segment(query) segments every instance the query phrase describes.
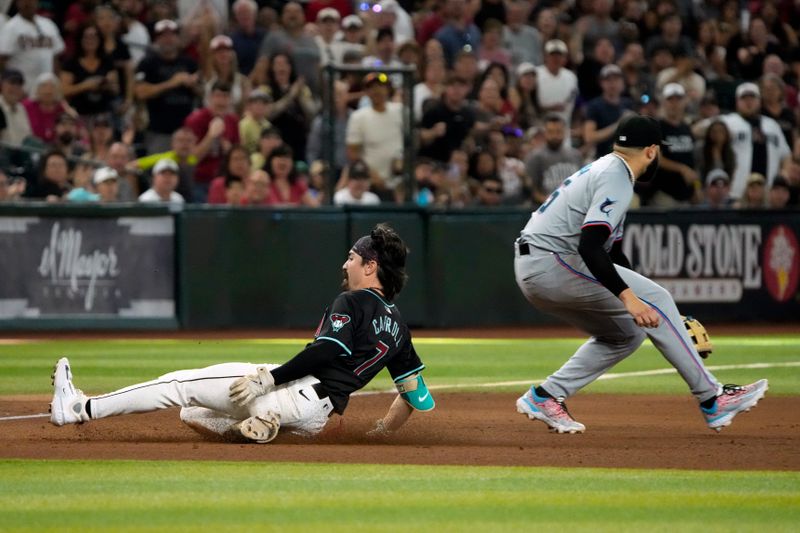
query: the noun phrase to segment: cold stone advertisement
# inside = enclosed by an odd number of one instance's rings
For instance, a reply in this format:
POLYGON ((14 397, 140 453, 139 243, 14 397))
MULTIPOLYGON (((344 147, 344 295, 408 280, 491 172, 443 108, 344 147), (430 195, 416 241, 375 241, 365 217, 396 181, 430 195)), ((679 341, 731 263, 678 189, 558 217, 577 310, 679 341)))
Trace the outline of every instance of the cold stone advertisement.
POLYGON ((0 320, 34 318, 160 318, 171 319, 175 317, 174 274, 174 220, 168 216, 152 217, 88 218, 0 217, 0 320))
POLYGON ((657 215, 640 215, 625 227, 623 248, 636 271, 654 280, 671 293, 682 310, 698 314, 698 318, 715 320, 752 319, 791 319, 800 309, 800 294, 797 289, 800 276, 800 224, 797 218, 779 214, 772 216, 723 215, 702 212, 694 214, 671 214, 669 223, 657 215))

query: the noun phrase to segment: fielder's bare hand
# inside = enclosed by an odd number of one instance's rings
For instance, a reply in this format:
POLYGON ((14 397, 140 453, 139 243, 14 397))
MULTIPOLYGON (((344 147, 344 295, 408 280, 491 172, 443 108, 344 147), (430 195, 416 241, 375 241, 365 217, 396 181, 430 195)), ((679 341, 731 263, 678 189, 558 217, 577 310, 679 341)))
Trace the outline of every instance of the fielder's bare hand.
POLYGON ((659 325, 659 317, 657 312, 649 305, 641 301, 629 287, 620 293, 619 296, 625 306, 627 311, 632 315, 637 325, 641 327, 654 328, 659 325))

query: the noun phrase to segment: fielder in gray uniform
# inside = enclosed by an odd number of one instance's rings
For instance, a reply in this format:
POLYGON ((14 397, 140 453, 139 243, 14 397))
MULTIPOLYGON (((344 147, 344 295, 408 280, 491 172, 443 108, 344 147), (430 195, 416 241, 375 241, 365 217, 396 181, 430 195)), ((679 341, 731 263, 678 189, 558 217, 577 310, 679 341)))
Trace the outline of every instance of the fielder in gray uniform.
POLYGON ((592 335, 562 367, 538 386, 532 386, 517 402, 517 410, 532 419, 541 420, 558 433, 581 433, 586 426, 572 419, 563 400, 573 395, 636 350, 647 336, 683 378, 698 401, 709 427, 717 431, 730 424, 734 416, 753 407, 764 395, 768 387, 767 379, 746 386, 722 385, 704 366, 671 295, 659 285, 633 271, 621 248, 625 215, 632 198, 634 181, 651 179, 657 169, 662 138, 658 121, 649 117, 635 115, 621 122, 615 134, 613 152, 589 164, 567 178, 533 214, 516 242, 515 273, 517 283, 528 301, 541 310, 556 316, 592 335))

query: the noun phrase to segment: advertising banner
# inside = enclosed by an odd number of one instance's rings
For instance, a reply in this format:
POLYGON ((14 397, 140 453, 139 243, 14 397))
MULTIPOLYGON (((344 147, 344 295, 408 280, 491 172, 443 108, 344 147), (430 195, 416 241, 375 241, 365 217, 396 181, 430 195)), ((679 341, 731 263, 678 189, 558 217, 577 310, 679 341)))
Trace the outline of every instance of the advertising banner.
POLYGON ((800 220, 797 213, 757 211, 743 212, 677 211, 665 217, 663 213, 634 213, 626 226, 623 247, 636 271, 654 280, 670 292, 681 309, 707 320, 758 320, 775 319, 796 320, 800 311, 800 294, 797 289, 800 272, 800 220))
POLYGON ((76 217, 4 216, 0 218, 0 320, 29 319, 89 319, 104 318, 127 319, 176 319, 175 300, 174 219, 170 216, 103 217, 99 218, 76 217))

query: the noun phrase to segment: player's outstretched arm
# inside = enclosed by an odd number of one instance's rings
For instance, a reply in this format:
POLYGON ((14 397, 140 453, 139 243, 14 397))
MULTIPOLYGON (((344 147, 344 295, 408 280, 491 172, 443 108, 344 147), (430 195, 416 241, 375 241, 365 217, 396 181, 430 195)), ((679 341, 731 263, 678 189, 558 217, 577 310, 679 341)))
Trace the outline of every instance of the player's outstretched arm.
POLYGON ((430 411, 435 407, 435 403, 420 373, 415 373, 396 382, 396 386, 400 394, 396 398, 385 417, 378 420, 374 429, 367 433, 371 436, 385 436, 398 429, 408 420, 414 410, 423 411, 430 411))
POLYGON ((387 436, 401 427, 410 417, 414 409, 404 401, 399 394, 395 399, 386 415, 382 418, 376 421, 375 427, 367 433, 370 436, 387 436))

